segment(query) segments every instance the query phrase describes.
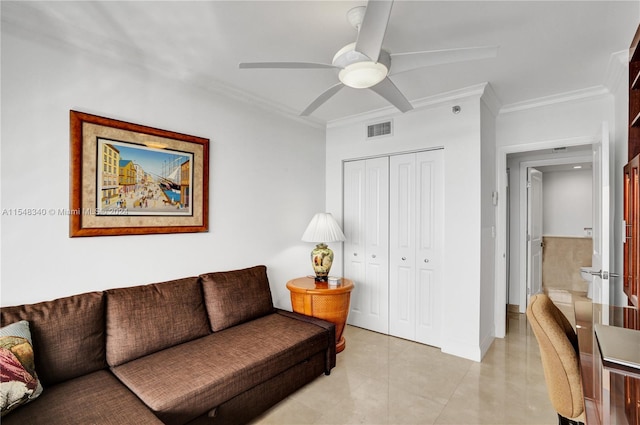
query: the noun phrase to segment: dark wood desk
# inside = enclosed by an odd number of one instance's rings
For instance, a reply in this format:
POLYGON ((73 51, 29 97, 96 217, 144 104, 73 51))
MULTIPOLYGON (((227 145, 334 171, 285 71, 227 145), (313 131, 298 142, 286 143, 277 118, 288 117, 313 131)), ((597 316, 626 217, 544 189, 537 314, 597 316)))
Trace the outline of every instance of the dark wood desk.
POLYGON ((640 375, 631 371, 609 367, 603 365, 596 337, 592 326, 597 323, 640 330, 640 315, 637 309, 631 308, 608 306, 586 302, 575 302, 576 329, 578 338, 582 380, 585 400, 586 419, 587 425, 606 425, 610 424, 627 425, 640 425, 640 375))

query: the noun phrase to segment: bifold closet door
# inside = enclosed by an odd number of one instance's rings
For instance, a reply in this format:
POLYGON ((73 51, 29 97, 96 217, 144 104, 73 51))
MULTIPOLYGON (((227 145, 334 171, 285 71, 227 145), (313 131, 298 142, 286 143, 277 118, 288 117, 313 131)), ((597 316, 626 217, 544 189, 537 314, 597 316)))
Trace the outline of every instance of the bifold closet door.
POLYGON ((348 323, 382 333, 388 333, 389 318, 388 313, 388 231, 389 161, 388 157, 369 159, 344 163, 344 211, 343 224, 346 240, 344 244, 344 275, 354 281, 354 289, 351 295, 351 306, 348 323))
POLYGON ((436 150, 409 154, 392 156, 390 160, 389 249, 389 334, 439 347, 441 338, 441 290, 443 206, 443 150, 436 150))

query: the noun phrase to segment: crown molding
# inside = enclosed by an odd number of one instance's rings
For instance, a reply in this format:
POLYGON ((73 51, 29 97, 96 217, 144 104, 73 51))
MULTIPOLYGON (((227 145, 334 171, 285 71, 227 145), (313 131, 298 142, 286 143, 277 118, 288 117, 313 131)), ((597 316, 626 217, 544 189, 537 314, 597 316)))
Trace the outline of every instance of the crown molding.
POLYGON ((491 84, 487 82, 484 91, 481 97, 482 102, 486 105, 495 118, 500 111, 501 106, 501 102, 495 93, 491 84))
POLYGON ((617 93, 621 85, 624 85, 625 91, 627 88, 627 75, 629 64, 629 50, 624 50, 622 51, 611 54, 606 72, 604 86, 612 93, 617 93))
POLYGON ((468 98, 481 97, 486 92, 486 88, 490 84, 485 82, 464 88, 454 90, 418 99, 413 102, 414 108, 418 110, 440 105, 445 102, 456 101, 468 98))
POLYGON ((256 107, 292 120, 315 128, 322 129, 326 128, 325 124, 322 120, 309 116, 300 116, 298 111, 273 101, 251 94, 246 91, 222 82, 210 78, 198 80, 198 85, 204 89, 214 92, 234 100, 256 107))
POLYGON ((579 100, 601 97, 602 96, 610 95, 611 93, 605 86, 601 85, 583 89, 532 99, 526 101, 505 105, 500 108, 499 114, 503 114, 521 111, 563 103, 572 102, 579 100))
MULTIPOLYGON (((476 85, 461 89, 446 92, 418 99, 411 102, 414 109, 405 114, 409 114, 414 111, 421 110, 433 107, 467 98, 480 98, 485 92, 490 83, 482 83, 476 85)), ((343 118, 328 121, 326 127, 331 128, 345 126, 360 123, 364 121, 371 121, 383 118, 390 118, 402 115, 402 113, 392 106, 388 106, 375 110, 353 115, 343 118)))

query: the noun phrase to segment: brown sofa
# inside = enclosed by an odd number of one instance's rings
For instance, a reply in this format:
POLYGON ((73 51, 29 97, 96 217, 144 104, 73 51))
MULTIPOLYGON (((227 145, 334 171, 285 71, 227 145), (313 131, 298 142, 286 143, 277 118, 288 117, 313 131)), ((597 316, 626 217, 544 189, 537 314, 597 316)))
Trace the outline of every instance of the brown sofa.
POLYGON ((274 308, 265 265, 246 269, 213 273, 154 284, 88 293, 35 304, 1 308, 1 326, 27 319, 31 331, 36 372, 44 390, 36 399, 13 410, 2 418, 3 425, 22 424, 221 424, 237 424, 246 423, 299 388, 323 374, 328 375, 335 364, 335 328, 332 323, 274 308))

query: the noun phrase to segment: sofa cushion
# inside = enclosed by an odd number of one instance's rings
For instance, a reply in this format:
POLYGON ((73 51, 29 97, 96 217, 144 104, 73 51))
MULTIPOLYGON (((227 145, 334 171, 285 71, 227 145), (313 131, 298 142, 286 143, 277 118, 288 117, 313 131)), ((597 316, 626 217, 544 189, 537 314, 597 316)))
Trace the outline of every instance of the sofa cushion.
POLYGON ((272 313, 274 310, 271 293, 267 276, 266 267, 262 265, 244 269, 224 272, 216 272, 201 275, 204 297, 212 331, 219 331, 244 322, 272 313))
POLYGON ((39 378, 45 388, 48 386, 92 372, 106 368, 105 353, 104 315, 103 292, 92 292, 34 304, 0 308, 0 320, 3 325, 23 320, 29 321, 35 355, 35 363, 39 378))
POLYGON ((162 423, 136 396, 123 385, 107 370, 101 370, 54 386, 46 389, 40 397, 27 405, 10 413, 2 418, 2 425, 58 425, 81 424, 104 425, 150 425, 162 423))
POLYGON ((115 289, 106 291, 106 356, 109 366, 115 366, 160 350, 207 335, 210 331, 203 302, 202 292, 197 276, 147 285, 115 289))
POLYGON ((37 376, 31 337, 28 322, 23 320, 6 326, 0 329, 0 410, 2 417, 12 410, 37 398, 42 392, 42 386, 37 376))
POLYGON ((181 345, 173 347, 113 368, 114 374, 151 408, 162 421, 169 424, 182 424, 218 406, 222 403, 271 378, 320 352, 325 353, 329 342, 326 329, 279 314, 271 314, 181 345))

